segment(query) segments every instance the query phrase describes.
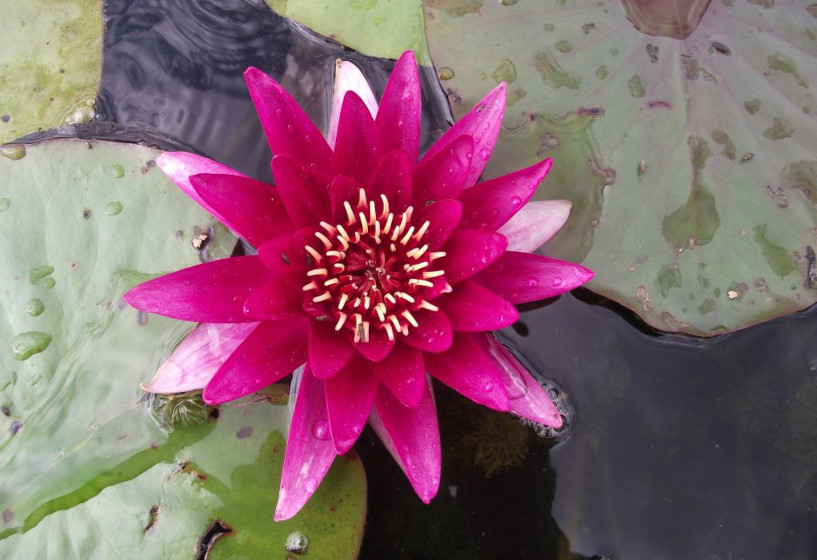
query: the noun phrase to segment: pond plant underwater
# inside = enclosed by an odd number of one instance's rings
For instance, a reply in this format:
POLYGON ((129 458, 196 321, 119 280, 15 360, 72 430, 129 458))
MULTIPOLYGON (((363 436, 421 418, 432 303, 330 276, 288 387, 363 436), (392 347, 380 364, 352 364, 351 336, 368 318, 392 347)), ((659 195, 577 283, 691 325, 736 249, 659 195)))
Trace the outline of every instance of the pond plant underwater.
MULTIPOLYGON (((795 2, 695 2, 671 11, 674 25, 661 27, 668 15, 640 1, 549 4, 434 1, 388 18, 379 6, 271 6, 332 37, 385 59, 369 58, 314 34, 259 3, 108 2, 98 94, 71 90, 59 76, 93 72, 92 56, 72 69, 19 65, 19 89, 3 100, 5 186, 0 198, 5 319, 0 330, 11 348, 1 376, 0 549, 7 557, 258 557, 273 554, 322 558, 494 558, 498 557, 813 558, 816 456, 814 314, 811 309, 708 340, 654 330, 714 336, 806 307, 814 301, 813 96, 816 6, 795 2), (629 308, 587 291, 534 302, 588 280, 587 268, 503 251, 536 247, 565 224, 543 252, 587 264, 598 274, 589 287, 629 308), (410 172, 436 160, 464 168, 459 180, 475 183, 493 148, 483 182, 465 188, 410 172), (499 243, 483 259, 469 260, 474 243, 433 244, 435 222, 460 227, 449 238, 481 236, 499 243), (25 110, 45 88, 38 80, 63 84, 45 103, 71 107, 61 127, 46 110, 25 125, 25 110), (442 316, 452 324, 452 357, 411 337, 442 316), (560 286, 490 269, 509 257, 504 270, 535 264, 561 267, 560 286), (480 403, 536 420, 532 427, 464 400, 441 383, 425 384, 425 370, 480 403), (319 263, 355 268, 371 254, 384 262, 363 272, 365 287, 319 263), (424 19, 438 70, 431 70, 424 40, 394 31, 411 27, 424 19), (663 118, 678 130, 666 144, 643 132, 663 118), (367 21, 384 51, 346 30, 367 21), (130 308, 127 304, 205 323, 195 328, 130 308), (198 208, 162 175, 161 169, 226 226, 198 208), (269 384, 304 363, 290 387, 269 384), (272 330, 283 319, 270 342, 253 343, 251 333, 272 330), (258 124, 241 74, 249 67, 248 81, 263 127, 258 124), (179 394, 150 397, 137 388, 158 369, 147 390, 179 394), (432 220, 441 192, 448 188, 447 210, 432 220), (487 189, 519 189, 509 197, 491 199, 487 189), (263 183, 274 183, 281 199, 265 199, 263 183), (729 196, 737 181, 748 189, 743 200, 729 196), (269 366, 247 380, 247 362, 269 366), (743 84, 758 86, 746 100, 735 94, 743 84), (490 54, 480 45, 486 35, 498 38, 490 54), (223 280, 240 271, 239 292, 223 280), (376 228, 400 233, 384 244, 376 228), (406 477, 372 436, 380 436, 406 477), (458 118, 449 130, 448 101, 458 118), (274 153, 272 178, 265 132, 274 153), (711 119, 680 117, 710 111, 711 119)), ((53 50, 88 48, 74 22, 101 18, 95 2, 76 3, 85 12, 55 12, 44 33, 53 50)))

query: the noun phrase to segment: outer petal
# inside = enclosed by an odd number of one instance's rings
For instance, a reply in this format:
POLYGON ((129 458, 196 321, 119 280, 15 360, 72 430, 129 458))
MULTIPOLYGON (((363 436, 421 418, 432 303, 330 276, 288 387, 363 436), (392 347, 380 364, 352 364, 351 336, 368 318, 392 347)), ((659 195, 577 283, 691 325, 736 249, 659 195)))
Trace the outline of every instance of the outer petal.
POLYGON ((381 206, 381 195, 385 195, 389 202, 391 210, 395 213, 404 211, 412 199, 412 179, 411 168, 405 153, 400 150, 394 150, 384 156, 373 173, 366 190, 369 200, 375 200, 378 213, 381 206))
POLYGON ((333 321, 318 321, 314 319, 310 321, 309 340, 309 362, 315 376, 322 380, 336 374, 348 363, 354 351, 354 347, 349 342, 344 333, 335 332, 333 321))
POLYGON ((494 231, 504 224, 526 204, 552 167, 552 159, 547 159, 530 167, 499 177, 481 183, 463 192, 459 199, 463 206, 463 217, 461 223, 461 227, 486 229, 494 231))
POLYGON ((220 174, 234 177, 247 178, 245 175, 224 165, 204 157, 184 152, 166 152, 159 155, 156 160, 157 166, 181 189, 220 221, 226 222, 216 209, 210 206, 195 190, 190 181, 190 177, 199 174, 220 174))
POLYGON ((329 418, 330 428, 335 447, 338 454, 344 454, 350 449, 359 436, 370 413, 378 383, 377 378, 370 372, 367 362, 356 355, 343 370, 336 375, 325 380, 326 396, 326 402, 329 418))
POLYGON ((337 136, 332 163, 333 175, 341 174, 349 176, 366 185, 380 158, 377 131, 372 118, 367 107, 357 94, 351 91, 345 96, 339 119, 337 136))
POLYGON ((403 338, 405 343, 419 350, 435 353, 444 352, 451 347, 453 339, 453 330, 450 321, 443 310, 434 311, 421 310, 412 312, 418 323, 418 327, 410 329, 408 335, 403 338))
POLYGON ((445 149, 440 150, 431 157, 425 156, 413 171, 414 194, 414 204, 418 207, 422 207, 431 202, 444 199, 456 199, 464 188, 474 149, 474 142, 470 135, 461 135, 453 140, 445 149))
POLYGON ((428 503, 437 493, 440 481, 441 465, 440 439, 435 405, 429 379, 424 381, 425 389, 421 401, 416 407, 410 408, 405 407, 388 392, 381 387, 378 391, 370 421, 371 425, 395 460, 406 474, 415 491, 423 502, 428 503))
POLYGON ((390 76, 377 113, 376 121, 381 147, 385 153, 391 150, 400 149, 405 153, 412 164, 416 163, 419 153, 420 135, 421 93, 418 70, 412 51, 406 51, 399 58, 390 76))
POLYGON ((474 280, 515 304, 540 300, 566 292, 587 282, 593 277, 594 273, 590 270, 577 264, 533 254, 508 251, 491 266, 475 276, 474 280))
POLYGON ((468 229, 456 231, 449 239, 445 247, 446 256, 441 259, 442 265, 446 273, 445 277, 448 282, 453 285, 460 281, 469 277, 488 266, 500 257, 505 250, 507 243, 506 239, 500 234, 483 230, 468 229))
POLYGON ((335 64, 334 86, 329 129, 327 133, 327 140, 330 148, 334 149, 336 140, 339 118, 344 97, 348 91, 354 91, 365 104, 373 119, 378 113, 378 103, 367 81, 359 69, 354 63, 338 59, 335 64))
POLYGON ((146 391, 156 393, 177 393, 204 388, 224 362, 249 334, 257 327, 258 323, 215 324, 204 323, 197 326, 176 348, 168 358, 157 370, 151 381, 141 387, 146 391))
POLYGON ((423 239, 423 243, 428 243, 433 250, 440 248, 445 243, 456 228, 460 221, 462 214, 462 207, 458 200, 444 199, 432 204, 428 206, 421 207, 416 218, 416 223, 421 226, 427 219, 431 224, 423 239))
POLYGON ((509 410, 509 400, 499 372, 493 360, 487 353, 486 344, 481 335, 466 333, 455 333, 452 347, 446 352, 439 354, 426 354, 425 359, 429 373, 437 379, 477 403, 496 410, 505 411, 509 410))
POLYGON ((564 200, 530 201, 503 226, 498 231, 508 239, 508 251, 533 252, 555 235, 568 219, 571 207, 570 201, 564 200))
POLYGON ((336 455, 329 428, 325 397, 324 383, 313 376, 308 363, 304 371, 297 394, 286 447, 279 494, 274 519, 278 521, 289 519, 301 509, 313 494, 328 471, 336 455))
POLYGON ((244 313, 244 303, 251 293, 270 279, 270 274, 256 255, 218 260, 191 267, 153 279, 138 285, 125 294, 124 299, 135 308, 185 321, 217 323, 252 322, 244 313))
POLYGON ((474 282, 466 280, 458 284, 455 290, 435 300, 435 304, 444 309, 450 320, 454 330, 461 331, 488 331, 503 328, 512 324, 518 319, 519 315, 515 307, 500 296, 474 282))
POLYGON ((326 175, 330 172, 331 150, 318 129, 287 91, 263 72, 256 68, 248 68, 244 74, 252 100, 255 106, 273 155, 283 154, 293 157, 308 166, 320 175, 326 175))
POLYGON ((414 407, 418 405, 423 396, 426 383, 426 376, 422 352, 402 343, 398 342, 392 351, 383 361, 371 364, 372 371, 378 378, 405 407, 414 407))
POLYGON ((299 227, 313 225, 330 217, 329 206, 329 190, 327 182, 299 161, 287 155, 275 155, 272 160, 271 169, 282 201, 293 224, 299 227))
POLYGON ((562 426, 562 417, 545 390, 539 383, 510 352, 489 334, 484 334, 485 342, 489 353, 494 360, 509 398, 509 412, 541 424, 557 429, 562 426))
POLYGON ((209 404, 218 404, 237 399, 257 391, 287 375, 305 362, 307 358, 307 319, 299 319, 290 321, 263 321, 225 362, 205 388, 202 399, 209 404))
POLYGON ((464 134, 470 135, 474 142, 474 155, 465 182, 466 188, 474 185, 477 181, 489 159, 497 138, 501 125, 504 113, 507 87, 504 81, 490 92, 473 108, 432 146, 425 155, 423 160, 432 157, 449 146, 456 138, 464 134))

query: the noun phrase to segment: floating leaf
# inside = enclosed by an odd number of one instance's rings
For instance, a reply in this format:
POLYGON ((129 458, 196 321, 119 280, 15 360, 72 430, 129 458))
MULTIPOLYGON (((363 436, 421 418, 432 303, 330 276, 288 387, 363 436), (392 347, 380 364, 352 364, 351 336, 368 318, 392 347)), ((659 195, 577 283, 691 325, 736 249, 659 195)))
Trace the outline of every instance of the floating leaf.
POLYGON ((707 335, 731 330, 807 307, 817 300, 817 291, 808 287, 806 249, 814 240, 817 193, 817 124, 814 120, 817 55, 817 20, 802 1, 661 3, 627 0, 623 3, 586 0, 540 3, 483 3, 478 12, 453 10, 461 1, 434 0, 428 20, 429 41, 435 63, 448 71, 444 85, 458 117, 500 79, 508 81, 509 104, 502 134, 486 174, 496 176, 551 156, 556 164, 536 197, 572 199, 574 211, 566 228, 544 249, 551 255, 582 261, 597 273, 589 287, 633 309, 657 329, 707 335), (513 66, 513 75, 496 71, 513 66))

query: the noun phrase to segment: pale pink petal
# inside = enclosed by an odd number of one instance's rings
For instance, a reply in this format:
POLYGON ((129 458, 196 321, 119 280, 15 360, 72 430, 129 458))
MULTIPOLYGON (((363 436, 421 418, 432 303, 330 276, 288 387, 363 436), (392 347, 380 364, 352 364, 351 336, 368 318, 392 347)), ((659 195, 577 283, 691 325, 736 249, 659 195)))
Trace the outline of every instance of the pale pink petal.
POLYGON ((474 277, 473 279, 512 303, 517 304, 541 300, 569 291, 589 281, 594 273, 590 270, 577 264, 533 254, 507 251, 497 261, 474 277))
POLYGON ((309 362, 316 377, 323 379, 330 377, 338 373, 349 361, 354 351, 354 347, 348 340, 344 334, 335 331, 333 321, 318 321, 313 318, 310 322, 309 341, 309 362))
POLYGON ((451 323, 443 310, 434 311, 420 310, 413 313, 418 323, 418 327, 410 329, 408 335, 401 339, 407 344, 422 351, 437 353, 446 351, 451 347, 453 334, 451 323))
POLYGON ((545 390, 515 357, 490 334, 485 334, 485 340, 488 351, 498 367, 502 381, 509 398, 509 412, 543 425, 558 429, 562 426, 562 419, 561 415, 545 390))
POLYGON ((332 167, 333 175, 341 174, 354 178, 362 183, 367 184, 381 157, 379 146, 377 129, 367 107, 355 92, 349 91, 345 96, 339 119, 336 143, 332 160, 332 167))
POLYGON ((301 509, 313 494, 328 471, 337 454, 332 441, 325 398, 324 383, 313 376, 307 363, 304 370, 297 393, 287 441, 278 500, 274 517, 275 521, 281 521, 291 518, 301 509))
POLYGON ((330 217, 329 206, 329 187, 327 182, 301 162, 287 155, 277 155, 272 158, 271 168, 276 185, 282 201, 293 224, 299 227, 313 225, 330 217))
POLYGON ((425 362, 429 373, 438 380, 477 403, 499 411, 507 411, 509 406, 508 396, 504 388, 499 371, 492 358, 488 355, 486 345, 481 334, 455 333, 452 346, 448 351, 438 354, 425 354, 425 362))
POLYGON ((473 157, 465 182, 465 188, 470 187, 476 183, 489 160, 500 129, 505 108, 507 85, 503 82, 497 86, 490 92, 437 141, 424 156, 423 161, 448 147, 455 139, 464 134, 470 135, 473 139, 474 145, 473 157))
POLYGON ((425 388, 420 404, 411 408, 405 407, 386 390, 382 387, 378 389, 374 408, 370 417, 371 425, 395 460, 405 473, 415 491, 423 502, 428 503, 437 493, 440 481, 441 463, 440 438, 435 405, 429 379, 424 379, 425 388))
POLYGON ((446 149, 439 151, 431 157, 424 157, 413 171, 414 195, 414 203, 416 207, 422 207, 433 202, 445 199, 456 199, 464 189, 468 171, 470 167, 474 148, 474 142, 470 135, 461 135, 452 141, 446 149))
POLYGON ((469 229, 462 229, 454 232, 448 240, 444 248, 446 256, 441 259, 441 266, 445 271, 445 279, 452 285, 469 277, 488 266, 500 257, 505 250, 507 242, 504 236, 492 231, 469 229))
POLYGON ((404 406, 411 407, 417 406, 423 396, 426 376, 422 352, 405 344, 399 342, 383 361, 370 364, 372 371, 378 378, 395 396, 404 406))
POLYGON ((228 358, 205 388, 203 394, 204 401, 209 404, 218 404, 237 399, 257 391, 279 380, 293 371, 307 360, 307 318, 301 319, 275 322, 271 321, 263 321, 228 358))
POLYGON ((457 331, 487 331, 500 329, 515 323, 519 316, 515 307, 506 300, 476 283, 467 280, 458 284, 455 290, 436 299, 433 303, 444 310, 451 322, 452 328, 457 331))
POLYGON ((124 300, 137 309, 185 321, 216 323, 241 322, 253 322, 244 313, 244 303, 253 291, 264 285, 271 277, 270 272, 256 255, 218 260, 180 270, 145 282, 134 287, 124 295, 124 300))
POLYGON ((330 429, 337 454, 344 454, 350 449, 360 435, 371 410, 379 380, 371 373, 367 362, 362 358, 355 355, 342 371, 324 381, 326 393, 326 404, 329 416, 330 429))
POLYGON ((533 252, 555 235, 568 219, 572 204, 567 200, 551 200, 547 201, 535 201, 529 202, 497 231, 507 238, 508 242, 507 251, 533 252))
POLYGON ((376 118, 381 147, 384 153, 397 148, 404 152, 412 166, 416 163, 419 154, 421 107, 421 92, 419 76, 413 52, 407 50, 399 58, 389 78, 376 118))
POLYGON ((362 100, 374 119, 378 113, 378 103, 367 81, 359 69, 354 63, 338 59, 335 64, 334 85, 329 129, 326 136, 329 146, 334 150, 336 141, 339 117, 344 97, 348 91, 354 91, 362 100))
POLYGON ((225 324, 203 323, 194 328, 157 370, 153 378, 147 383, 141 385, 144 390, 153 393, 178 393, 204 388, 227 358, 259 324, 257 323, 241 323, 225 324))

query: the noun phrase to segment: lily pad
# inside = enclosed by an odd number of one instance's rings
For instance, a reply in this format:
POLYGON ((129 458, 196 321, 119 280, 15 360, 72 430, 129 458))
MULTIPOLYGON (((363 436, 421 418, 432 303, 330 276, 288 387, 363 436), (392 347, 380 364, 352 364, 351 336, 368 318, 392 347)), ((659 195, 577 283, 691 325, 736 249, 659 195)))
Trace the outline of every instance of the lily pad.
POLYGON ((102 49, 102 3, 97 0, 29 0, 4 4, 3 16, 0 20, 0 37, 4 38, 0 56, 0 143, 7 142, 26 134, 68 123, 88 122, 95 114, 94 106, 101 73, 102 49))
POLYGON ((537 194, 538 198, 570 198, 574 204, 570 224, 544 248, 551 255, 582 262, 597 273, 588 287, 629 307, 658 329, 708 335, 733 330, 806 307, 817 301, 817 292, 807 278, 817 274, 806 254, 808 246, 815 243, 817 207, 817 131, 815 91, 817 84, 817 19, 803 1, 752 2, 738 1, 675 3, 668 14, 656 3, 633 0, 622 2, 587 0, 544 2, 484 2, 477 11, 456 10, 462 1, 434 0, 428 19, 429 45, 440 76, 458 117, 498 81, 508 81, 508 105, 502 134, 486 174, 497 176, 545 157, 554 157, 554 169, 537 194))
POLYGON ((267 4, 276 12, 299 22, 319 33, 367 55, 395 59, 405 50, 413 50, 420 65, 431 65, 425 39, 425 13, 422 0, 351 0, 347 2, 339 2, 331 0, 266 0, 267 4))

